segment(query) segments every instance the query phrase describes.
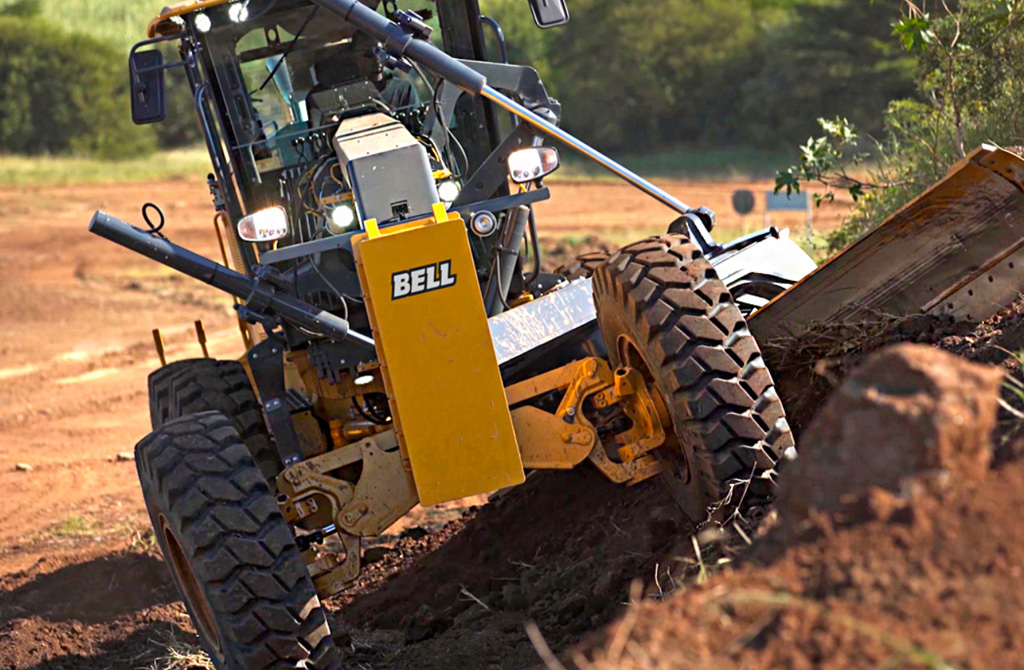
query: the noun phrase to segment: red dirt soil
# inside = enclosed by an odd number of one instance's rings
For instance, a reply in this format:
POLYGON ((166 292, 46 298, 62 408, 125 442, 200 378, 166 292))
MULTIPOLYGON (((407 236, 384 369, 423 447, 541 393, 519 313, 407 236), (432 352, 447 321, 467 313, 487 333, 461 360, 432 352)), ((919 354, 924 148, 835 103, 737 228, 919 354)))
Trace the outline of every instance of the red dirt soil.
MULTIPOLYGON (((1018 552, 1024 527, 1011 516, 1024 472, 1014 463, 991 475, 992 487, 954 488, 932 507, 924 498, 914 511, 931 524, 888 520, 840 529, 818 521, 794 542, 760 538, 747 526, 756 546, 748 559, 735 534, 725 541, 701 535, 700 563, 658 481, 627 490, 613 486, 591 470, 534 475, 525 485, 459 518, 458 509, 418 511, 382 543, 356 588, 330 602, 333 629, 349 666, 382 669, 514 669, 536 667, 539 658, 524 629, 533 620, 556 653, 568 649, 624 612, 630 635, 614 637, 624 624, 614 624, 585 648, 626 637, 624 651, 640 645, 667 660, 725 659, 720 667, 826 667, 833 651, 843 667, 870 667, 892 647, 859 627, 834 624, 829 606, 888 631, 904 607, 921 606, 893 635, 917 645, 918 631, 935 629, 952 639, 972 607, 988 629, 1020 630, 1019 602, 1006 581, 1023 562, 1018 552), (714 635, 722 626, 739 641, 735 657, 721 656, 714 635), (660 607, 627 608, 634 578, 660 607), (731 561, 741 567, 694 586, 705 572, 731 561), (852 597, 852 604, 823 599, 832 592, 852 597), (760 603, 763 592, 794 601, 760 603), (974 590, 984 597, 974 605, 966 595, 974 590), (688 629, 678 622, 704 615, 688 629), (670 640, 685 633, 682 650, 670 640), (734 595, 752 591, 751 603, 734 595)), ((0 303, 0 488, 0 669, 146 667, 163 655, 171 640, 194 641, 190 624, 151 545, 132 463, 115 459, 148 430, 144 377, 157 364, 150 343, 150 328, 163 326, 171 360, 198 355, 190 323, 204 318, 214 356, 228 358, 242 353, 231 313, 219 294, 84 232, 90 213, 98 206, 134 221, 138 205, 160 194, 172 239, 216 258, 204 184, 198 181, 179 184, 0 191, 1 279, 7 300, 0 303)), ((616 185, 556 185, 573 199, 550 202, 540 217, 542 234, 589 230, 632 197, 616 185)), ((962 352, 985 361, 996 345, 1023 334, 1021 311, 1011 311, 1003 319, 957 335, 962 352)), ((704 200, 693 184, 675 183, 671 189, 693 203, 713 200, 748 184, 721 184, 704 200)), ((672 216, 637 205, 635 221, 655 222, 672 216)), ((571 239, 558 254, 568 258, 580 243, 571 239)), ((638 224, 622 221, 608 226, 625 232, 638 224)), ((911 657, 902 667, 931 667, 911 657)))
POLYGON ((1024 502, 1024 463, 1016 460, 990 472, 992 431, 1001 376, 993 369, 968 363, 930 347, 904 345, 873 357, 852 375, 830 399, 805 435, 803 453, 784 481, 779 503, 782 524, 754 547, 737 570, 676 594, 662 605, 638 604, 620 621, 574 652, 575 667, 582 668, 895 668, 976 668, 1019 667, 1024 641, 1019 634, 1024 620, 1024 527, 1019 520, 1019 504, 1024 502), (835 467, 855 453, 859 466, 835 467), (872 439, 873 430, 890 432, 889 440, 872 439), (877 487, 863 480, 873 472, 877 487))

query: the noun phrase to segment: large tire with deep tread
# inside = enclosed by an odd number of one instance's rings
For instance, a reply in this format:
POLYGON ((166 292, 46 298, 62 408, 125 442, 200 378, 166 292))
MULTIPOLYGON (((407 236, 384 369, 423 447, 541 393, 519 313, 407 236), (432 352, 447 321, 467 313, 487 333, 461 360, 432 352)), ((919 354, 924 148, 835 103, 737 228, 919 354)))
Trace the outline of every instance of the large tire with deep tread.
POLYGON ((609 257, 608 253, 601 251, 583 253, 573 260, 558 267, 555 272, 562 275, 570 281, 582 278, 588 278, 592 276, 598 267, 606 261, 609 257))
POLYGON ((282 468, 278 453, 267 429, 260 406, 245 369, 239 361, 223 361, 207 358, 177 361, 155 371, 149 375, 149 398, 152 429, 156 430, 170 421, 201 412, 212 411, 220 412, 230 420, 252 454, 261 472, 268 481, 273 481, 282 468))
POLYGON ((776 493, 776 468, 781 458, 793 455, 794 440, 772 380, 756 342, 728 290, 698 248, 683 235, 664 235, 626 246, 598 268, 594 276, 594 291, 599 323, 612 364, 643 366, 664 399, 673 423, 676 441, 656 451, 670 473, 666 478, 677 499, 695 525, 704 522, 711 511, 720 519, 723 511, 769 503, 776 493))
POLYGON ((226 670, 261 670, 267 668, 334 668, 339 664, 324 612, 289 525, 285 521, 266 482, 230 421, 218 412, 204 412, 168 422, 136 445, 136 462, 144 497, 158 542, 206 650, 219 668, 226 670))

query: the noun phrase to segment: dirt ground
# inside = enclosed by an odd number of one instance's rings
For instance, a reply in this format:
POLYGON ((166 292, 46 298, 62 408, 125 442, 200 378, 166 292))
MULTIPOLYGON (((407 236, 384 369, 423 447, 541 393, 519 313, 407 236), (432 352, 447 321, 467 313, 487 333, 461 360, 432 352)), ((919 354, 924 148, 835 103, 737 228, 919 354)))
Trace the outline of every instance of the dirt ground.
MULTIPOLYGON (((141 203, 154 200, 168 213, 167 234, 175 241, 214 258, 218 254, 204 182, 174 183, 0 190, 0 471, 0 668, 89 668, 171 666, 166 649, 192 643, 192 629, 154 552, 131 458, 123 456, 148 429, 146 374, 158 365, 150 330, 161 327, 170 360, 199 356, 191 323, 203 319, 213 357, 231 358, 242 351, 230 304, 218 293, 85 232, 90 215, 97 208, 136 222, 141 203)), ((739 550, 725 544, 717 555, 695 554, 689 540, 679 546, 675 510, 656 482, 626 491, 613 486, 588 469, 566 474, 543 473, 487 506, 418 510, 390 533, 355 590, 331 601, 333 628, 351 667, 382 669, 513 669, 534 667, 539 659, 526 630, 533 621, 553 649, 564 650, 620 615, 626 603, 640 595, 661 598, 705 571, 705 560, 727 560, 739 550), (635 578, 642 579, 641 591, 630 591, 635 578)), ((620 243, 665 229, 672 214, 625 186, 609 183, 554 183, 555 199, 538 207, 539 224, 546 244, 566 251, 586 245, 590 234, 620 243)), ((670 182, 661 184, 690 204, 705 204, 717 210, 725 238, 760 227, 763 215, 758 210, 741 221, 728 202, 734 189, 749 188, 761 196, 770 183, 670 182)), ((815 214, 817 232, 837 225, 843 204, 815 214)), ((985 351, 984 334, 968 333, 961 346, 985 351)), ((802 230, 802 213, 772 220, 802 230)))

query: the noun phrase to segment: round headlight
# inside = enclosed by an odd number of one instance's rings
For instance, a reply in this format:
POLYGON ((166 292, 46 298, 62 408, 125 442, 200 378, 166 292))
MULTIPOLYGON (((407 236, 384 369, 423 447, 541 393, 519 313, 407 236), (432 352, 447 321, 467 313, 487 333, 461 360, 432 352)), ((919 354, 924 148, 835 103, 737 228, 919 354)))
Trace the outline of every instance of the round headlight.
POLYGON ((212 22, 208 15, 204 13, 197 13, 194 18, 194 24, 196 29, 201 33, 208 33, 212 26, 212 22))
POLYGON ((446 181, 439 184, 437 188, 439 197, 442 202, 449 204, 456 200, 460 192, 460 188, 456 182, 452 181, 446 181))
POLYGON ((346 232, 355 222, 356 218, 356 214, 352 205, 346 203, 337 206, 331 211, 327 226, 329 230, 332 234, 340 234, 346 232))
POLYGON ((249 17, 248 0, 244 2, 230 5, 228 11, 229 17, 232 22, 239 23, 246 21, 249 17))

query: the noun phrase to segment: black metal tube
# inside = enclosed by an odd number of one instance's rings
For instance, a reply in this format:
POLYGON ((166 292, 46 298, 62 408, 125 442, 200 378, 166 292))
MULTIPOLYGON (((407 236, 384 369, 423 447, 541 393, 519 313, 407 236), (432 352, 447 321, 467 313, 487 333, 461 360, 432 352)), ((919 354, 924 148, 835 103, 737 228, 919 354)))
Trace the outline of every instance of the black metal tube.
POLYGON ((358 0, 313 0, 320 6, 335 13, 368 35, 379 40, 387 51, 394 56, 406 56, 420 65, 469 93, 479 95, 486 84, 486 78, 471 68, 448 55, 425 40, 416 39, 401 27, 358 0))
POLYGON ((525 206, 520 206, 509 212, 509 219, 503 228, 502 236, 495 260, 495 276, 491 277, 486 287, 485 302, 488 312, 488 317, 501 313, 503 299, 507 297, 520 255, 520 250, 525 234, 529 218, 530 209, 525 206))
MULTIPOLYGON (((88 227, 91 232, 210 285, 243 300, 248 300, 257 288, 257 281, 171 242, 134 227, 127 223, 102 211, 97 211, 88 227)), ((266 302, 265 311, 282 320, 340 342, 349 337, 373 346, 373 340, 350 330, 349 323, 345 320, 286 294, 273 293, 261 296, 266 302)))

